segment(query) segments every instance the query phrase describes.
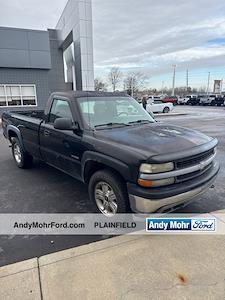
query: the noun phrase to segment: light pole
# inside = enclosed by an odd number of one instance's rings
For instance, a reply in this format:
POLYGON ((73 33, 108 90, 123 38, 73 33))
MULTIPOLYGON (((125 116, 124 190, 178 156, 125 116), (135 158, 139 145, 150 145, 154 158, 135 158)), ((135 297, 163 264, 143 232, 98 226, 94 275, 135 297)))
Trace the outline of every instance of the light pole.
POLYGON ((173 64, 175 65, 172 65, 173 69, 173 79, 172 92, 172 96, 174 96, 175 84, 176 70, 177 65, 173 64))
POLYGON ((164 93, 164 81, 162 81, 162 96, 164 93))
POLYGON ((187 88, 187 92, 188 94, 189 82, 189 71, 187 68, 186 75, 186 82, 187 88))
POLYGON ((208 77, 207 90, 207 97, 209 93, 210 77, 210 72, 208 73, 208 77))

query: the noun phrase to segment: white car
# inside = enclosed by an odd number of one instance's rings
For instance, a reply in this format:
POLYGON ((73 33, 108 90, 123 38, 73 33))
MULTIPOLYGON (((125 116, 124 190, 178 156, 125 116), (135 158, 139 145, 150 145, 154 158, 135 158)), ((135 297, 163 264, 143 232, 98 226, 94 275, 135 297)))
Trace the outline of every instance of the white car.
POLYGON ((195 95, 188 95, 185 97, 179 97, 178 100, 178 104, 182 105, 183 104, 191 104, 193 99, 195 99, 198 97, 195 95))
POLYGON ((162 100, 161 96, 148 96, 147 103, 149 104, 153 101, 158 100, 162 100))
POLYGON ((205 97, 202 97, 200 100, 199 104, 202 105, 215 105, 216 103, 216 99, 222 96, 215 94, 211 94, 209 95, 205 95, 205 97))
POLYGON ((174 109, 174 107, 172 103, 165 103, 160 100, 155 100, 151 102, 148 102, 147 106, 146 107, 147 112, 152 113, 168 113, 174 109))
POLYGON ((178 104, 180 105, 184 104, 182 105, 186 104, 189 99, 190 98, 184 97, 179 97, 178 100, 178 104))

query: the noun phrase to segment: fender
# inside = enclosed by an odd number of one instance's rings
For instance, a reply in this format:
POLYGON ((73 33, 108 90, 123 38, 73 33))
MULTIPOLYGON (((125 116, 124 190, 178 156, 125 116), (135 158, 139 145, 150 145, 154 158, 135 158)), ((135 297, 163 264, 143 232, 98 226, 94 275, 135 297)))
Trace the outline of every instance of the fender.
POLYGON ((81 162, 82 169, 81 172, 82 179, 84 182, 85 178, 84 177, 86 164, 90 161, 97 162, 105 165, 119 172, 126 181, 131 181, 131 176, 129 167, 121 161, 106 155, 99 153, 91 151, 86 151, 83 156, 81 162))
POLYGON ((9 131, 10 131, 14 132, 17 136, 24 151, 24 146, 21 133, 19 129, 20 128, 15 127, 17 126, 12 125, 8 125, 7 128, 7 136, 9 140, 9 131))

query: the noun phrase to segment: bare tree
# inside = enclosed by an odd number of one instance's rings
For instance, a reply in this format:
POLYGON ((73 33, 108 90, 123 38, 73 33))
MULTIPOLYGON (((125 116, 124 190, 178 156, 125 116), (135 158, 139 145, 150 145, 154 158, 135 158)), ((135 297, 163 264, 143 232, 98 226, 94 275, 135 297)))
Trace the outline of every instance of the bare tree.
POLYGON ((201 93, 205 93, 207 91, 207 87, 205 86, 201 86, 198 88, 198 92, 201 93))
POLYGON ((95 92, 96 91, 107 91, 107 84, 100 79, 98 78, 97 77, 94 81, 95 92))
POLYGON ((135 93, 137 93, 140 88, 143 88, 144 84, 146 80, 146 79, 145 75, 139 72, 134 72, 127 74, 127 75, 124 81, 125 90, 126 88, 127 92, 127 93, 133 97, 135 93))
POLYGON ((112 67, 108 76, 111 87, 112 85, 113 92, 115 92, 118 85, 119 84, 122 77, 122 73, 118 67, 113 67, 113 69, 112 67))
MULTIPOLYGON (((176 87, 174 90, 175 95, 178 96, 184 96, 188 94, 195 94, 199 91, 195 88, 189 87, 188 88, 185 86, 179 86, 181 87, 176 87)), ((168 89, 164 89, 164 92, 169 95, 172 95, 172 89, 170 88, 168 89)))

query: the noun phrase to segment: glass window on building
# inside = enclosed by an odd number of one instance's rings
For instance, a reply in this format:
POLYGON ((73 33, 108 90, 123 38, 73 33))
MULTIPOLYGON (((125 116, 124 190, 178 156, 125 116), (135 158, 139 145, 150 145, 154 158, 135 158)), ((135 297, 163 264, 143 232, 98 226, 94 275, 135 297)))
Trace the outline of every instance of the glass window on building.
POLYGON ((6 102, 5 91, 4 86, 0 86, 0 106, 6 106, 6 102))
POLYGON ((37 104, 36 87, 37 86, 28 84, 26 85, 20 85, 12 84, 14 85, 1 84, 0 87, 0 106, 3 107, 12 106, 10 107, 18 106, 22 107, 25 106, 36 106, 37 104))

